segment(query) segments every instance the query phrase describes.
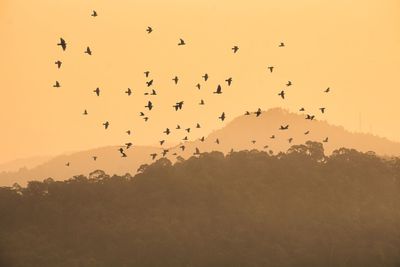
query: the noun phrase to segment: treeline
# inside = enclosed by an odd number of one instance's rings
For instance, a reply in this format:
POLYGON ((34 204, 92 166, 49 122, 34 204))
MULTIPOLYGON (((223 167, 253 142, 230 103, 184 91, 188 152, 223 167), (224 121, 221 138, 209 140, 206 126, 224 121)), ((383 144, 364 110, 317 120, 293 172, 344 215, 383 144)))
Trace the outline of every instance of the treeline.
POLYGON ((271 266, 279 267, 328 266, 366 267, 373 266, 400 266, 400 158, 384 159, 370 153, 363 153, 347 149, 338 150, 328 157, 324 155, 322 144, 308 141, 306 145, 294 145, 288 152, 277 154, 255 151, 232 152, 225 156, 219 152, 208 153, 172 164, 168 159, 161 159, 150 165, 143 165, 136 176, 110 176, 99 170, 87 176, 77 176, 61 182, 48 178, 42 182, 32 181, 24 188, 17 186, 0 188, 0 266, 15 267, 29 266, 52 267, 169 266, 173 267, 218 266, 240 267, 271 266))

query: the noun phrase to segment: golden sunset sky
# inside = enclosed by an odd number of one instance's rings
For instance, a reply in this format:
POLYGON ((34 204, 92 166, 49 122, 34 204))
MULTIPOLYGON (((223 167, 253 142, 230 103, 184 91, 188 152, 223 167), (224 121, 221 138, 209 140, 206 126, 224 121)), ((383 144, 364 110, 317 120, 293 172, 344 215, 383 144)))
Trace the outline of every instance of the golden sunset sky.
MULTIPOLYGON (((188 136, 195 138, 219 128, 247 110, 254 111, 259 107, 264 110, 277 106, 296 111, 303 106, 318 118, 354 131, 362 130, 400 142, 400 0, 249 0, 245 1, 223 0, 168 0, 114 0, 83 1, 79 0, 0 0, 0 163, 18 158, 61 153, 123 143, 129 141, 139 145, 155 144, 164 137, 162 131, 167 127, 174 129, 176 124, 193 128, 198 121, 204 128, 188 136), (152 97, 142 95, 146 90, 144 73, 150 70, 158 96, 152 97), (287 99, 283 101, 277 95, 289 79, 294 85, 287 89, 287 99), (172 105, 179 100, 185 100, 184 110, 173 112, 172 105), (69 43, 65 53, 57 44, 61 36, 69 43), (148 100, 152 100, 156 107, 148 113, 144 107, 148 100), (151 119, 146 124, 138 114, 145 110, 151 119), (218 84, 223 84, 223 95, 212 94, 218 84), (233 85, 228 88, 223 80, 233 76, 233 85), (92 91, 97 87, 102 88, 102 96, 96 97, 92 91), (228 118, 223 124, 217 118, 224 111, 228 118), (92 57, 82 53, 88 45, 93 51, 92 57), (185 39, 187 46, 177 47, 179 37, 185 39), (207 72, 211 79, 205 84, 200 77, 207 72), (101 124, 106 120, 110 121, 110 129, 105 131, 101 124), (236 44, 240 47, 238 54, 233 54, 230 48, 236 44), (53 62, 59 59, 64 63, 59 71, 53 62), (327 107, 327 113, 322 116, 318 112, 318 107, 327 107), (130 86, 134 94, 129 97, 123 92, 130 86), (181 81, 175 86, 171 80, 176 74, 181 81), (153 26, 153 34, 146 34, 146 26, 153 26), (51 87, 56 80, 60 81, 62 88, 51 87), (273 74, 266 70, 269 65, 276 66, 273 74), (95 18, 89 16, 94 8, 99 16, 95 18), (207 102, 203 107, 197 104, 202 98, 207 102), (200 91, 194 87, 199 81, 203 86, 200 91), (131 138, 124 132, 129 129, 133 131, 131 138), (328 94, 322 93, 328 86, 332 91, 328 94), (81 116, 84 109, 88 110, 89 116, 81 116), (286 47, 278 48, 279 42, 285 42, 286 47)), ((167 140, 173 142, 182 137, 173 135, 167 140)))

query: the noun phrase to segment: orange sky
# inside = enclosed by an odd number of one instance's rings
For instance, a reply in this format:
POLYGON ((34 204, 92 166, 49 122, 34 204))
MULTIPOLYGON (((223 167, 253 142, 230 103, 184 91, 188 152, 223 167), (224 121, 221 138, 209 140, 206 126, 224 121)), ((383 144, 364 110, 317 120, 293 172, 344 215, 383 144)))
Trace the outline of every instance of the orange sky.
MULTIPOLYGON (((1 125, 0 162, 37 155, 48 155, 132 141, 136 144, 153 144, 164 137, 162 131, 167 127, 173 128, 178 123, 185 127, 194 127, 198 121, 204 127, 188 137, 195 138, 225 125, 216 118, 225 110, 228 121, 248 110, 264 109, 279 106, 295 111, 302 106, 316 115, 319 107, 327 107, 327 115, 317 117, 352 130, 359 130, 359 113, 362 119, 362 129, 400 142, 399 104, 400 90, 398 75, 400 71, 400 2, 396 0, 323 0, 229 1, 199 0, 194 1, 172 0, 120 1, 40 0, 34 1, 12 0, 0 0, 0 121, 1 125), (145 69, 152 72, 158 96, 152 98, 156 108, 149 113, 150 121, 145 124, 138 114, 150 98, 142 94, 146 91, 144 74, 145 69), (234 79, 232 87, 223 86, 223 95, 213 95, 216 86, 230 76, 234 79), (276 95, 290 79, 294 85, 287 90, 287 100, 283 101, 276 95), (195 86, 206 71, 211 77, 199 92, 195 86), (176 112, 172 111, 172 104, 185 99, 184 111, 176 112), (56 43, 63 36, 68 43, 67 51, 63 53, 56 43), (92 91, 98 86, 102 88, 102 96, 97 98, 92 91), (108 119, 111 124, 109 131, 103 130, 101 124, 108 119), (58 59, 64 62, 61 70, 57 70, 53 62, 58 59), (83 52, 88 45, 93 49, 93 56, 87 56, 83 52), (188 44, 184 47, 177 47, 179 38, 184 38, 188 44), (274 65, 277 69, 272 75, 266 71, 268 65, 274 65), (149 24, 155 29, 150 36, 144 31, 149 24), (55 80, 60 80, 62 87, 58 89, 51 87, 55 80), (171 80, 177 74, 181 82, 176 87, 171 80), (129 98, 123 93, 129 86, 134 94, 129 98), (230 49, 235 44, 241 48, 234 56, 230 49), (94 8, 100 15, 95 19, 89 15, 94 8), (196 105, 202 97, 206 102, 206 107, 196 105), (322 92, 328 85, 333 91, 328 95, 322 92), (135 133, 130 138, 125 133, 129 128, 135 133), (276 47, 282 41, 286 43, 285 49, 276 47), (88 110, 89 116, 81 116, 84 109, 88 110)), ((170 137, 169 142, 184 137, 179 135, 170 137)))

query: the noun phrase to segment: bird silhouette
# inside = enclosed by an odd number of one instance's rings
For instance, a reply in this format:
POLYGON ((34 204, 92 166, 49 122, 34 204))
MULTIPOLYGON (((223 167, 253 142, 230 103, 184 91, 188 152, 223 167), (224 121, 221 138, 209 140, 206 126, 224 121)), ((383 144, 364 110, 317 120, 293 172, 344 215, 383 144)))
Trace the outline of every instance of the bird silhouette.
POLYGON ((142 111, 141 113, 140 111, 139 116, 145 116, 145 115, 142 111))
POLYGON ((147 122, 149 118, 147 117, 145 117, 143 118, 145 122, 147 122))
POLYGON ((188 140, 188 137, 186 136, 181 140, 186 141, 188 140))
POLYGON ((216 144, 220 144, 220 142, 218 138, 217 138, 215 142, 216 144))
POLYGON ((83 115, 88 115, 88 113, 86 109, 85 109, 83 113, 83 115))
POLYGON ((266 145, 262 148, 266 149, 270 146, 266 145))
POLYGON ((271 139, 275 139, 275 135, 273 135, 269 138, 271 139))
POLYGON ((285 99, 285 91, 282 90, 278 95, 281 96, 282 99, 285 99))
POLYGON ((222 89, 221 85, 218 85, 216 91, 212 93, 217 94, 222 94, 222 89))
POLYGON ((94 10, 93 9, 91 16, 93 17, 97 17, 98 15, 96 11, 94 10))
POLYGON ((89 46, 85 49, 87 50, 83 53, 89 54, 87 55, 92 55, 92 52, 89 46))
POLYGON ((168 135, 170 134, 170 132, 169 128, 165 128, 167 129, 162 133, 166 133, 164 134, 168 135))
POLYGON ((150 101, 148 101, 148 104, 144 107, 147 108, 150 110, 152 110, 153 106, 152 102, 150 101))
POLYGON ((232 77, 229 78, 225 80, 227 82, 228 86, 231 86, 233 80, 232 77))
POLYGON ((298 110, 300 111, 305 111, 305 109, 303 107, 298 110))
POLYGON ((163 140, 159 141, 159 142, 161 146, 165 143, 165 140, 163 140))
POLYGON ((203 99, 202 98, 199 104, 200 105, 205 105, 205 103, 203 99))
POLYGON ((237 53, 237 52, 239 49, 239 47, 235 45, 236 46, 232 47, 233 53, 237 53))
POLYGON ((59 46, 61 46, 63 51, 65 51, 67 46, 67 45, 66 41, 62 38, 60 38, 60 42, 56 44, 59 46))
POLYGON ((254 144, 256 143, 256 140, 254 140, 250 141, 254 144))
POLYGON ((180 146, 180 147, 183 152, 185 150, 185 146, 183 145, 180 146))
POLYGON ((171 80, 173 80, 175 84, 177 84, 179 80, 180 79, 176 76, 171 80))
POLYGON ((60 84, 57 80, 53 86, 54 88, 58 88, 62 86, 60 84))
POLYGON ((268 68, 270 71, 272 73, 274 69, 274 66, 269 66, 268 68))
POLYGON ((224 111, 219 118, 220 119, 222 120, 220 121, 224 121, 226 117, 224 111))
POLYGON ((292 85, 292 82, 289 80, 286 85, 288 87, 292 85))
POLYGON ((129 96, 133 93, 132 92, 130 88, 128 88, 127 91, 124 92, 129 96))
POLYGON ((121 152, 121 157, 126 158, 127 156, 128 155, 123 152, 121 152))
POLYGON ((281 125, 279 129, 280 130, 288 130, 289 126, 290 125, 283 126, 281 125))
POLYGON ((202 141, 200 142, 204 142, 205 141, 205 137, 204 136, 198 140, 202 141))
POLYGON ((178 46, 181 46, 186 45, 185 41, 182 39, 180 39, 180 43, 179 41, 178 46))
POLYGON ((107 121, 104 123, 103 124, 106 130, 107 128, 108 130, 109 124, 109 122, 107 121))
POLYGON ((196 89, 197 87, 199 91, 201 89, 201 85, 198 83, 197 82, 196 89))
POLYGON ((198 123, 197 122, 196 128, 201 128, 200 124, 198 123))
POLYGON ((306 120, 312 120, 316 117, 313 115, 307 114, 306 116, 306 120))
POLYGON ((146 30, 148 33, 149 34, 153 31, 152 27, 148 26, 146 30))
POLYGON ((308 131, 304 132, 304 135, 308 135, 310 132, 311 131, 308 131))
POLYGON ((180 110, 182 109, 184 102, 185 101, 179 101, 181 102, 177 102, 174 106, 173 104, 173 108, 175 108, 175 111, 180 110))
POLYGON ((152 91, 150 95, 157 95, 156 91, 153 89, 152 90, 152 91))
POLYGON ((292 143, 293 139, 294 138, 289 138, 288 141, 290 143, 292 143))
POLYGON ((198 147, 196 147, 195 150, 194 155, 200 155, 200 151, 198 147))
POLYGON ((284 47, 285 45, 282 41, 279 45, 279 47, 284 47))
POLYGON ((60 69, 62 64, 63 63, 59 60, 58 60, 54 62, 56 63, 54 64, 56 64, 58 69, 60 69))
POLYGON ((168 149, 163 149, 163 150, 162 154, 164 158, 169 151, 168 149))
POLYGON ((65 164, 68 168, 70 166, 70 162, 68 162, 65 164))
POLYGON ((129 135, 131 135, 131 130, 127 130, 126 133, 129 135))
POLYGON ((190 133, 191 128, 186 128, 185 131, 189 133, 190 133))
POLYGON ((251 115, 252 114, 248 111, 246 111, 244 115, 249 116, 247 115, 251 115))
POLYGON ((153 84, 153 80, 148 81, 146 82, 147 86, 148 87, 149 87, 153 84))
POLYGON ((330 87, 329 87, 323 92, 327 93, 330 92, 330 87))
POLYGON ((175 129, 181 129, 180 125, 177 125, 175 129))
POLYGON ((100 96, 100 88, 98 87, 92 92, 95 92, 97 96, 100 96))
POLYGON ((133 144, 130 142, 126 143, 125 142, 126 149, 129 149, 133 144))
POLYGON ((203 81, 207 81, 209 77, 210 76, 206 73, 201 77, 205 80, 203 81))
POLYGON ((259 107, 258 109, 255 113, 257 118, 258 117, 262 114, 262 112, 260 108, 259 107))
POLYGON ((156 153, 153 153, 149 155, 152 157, 152 160, 156 160, 154 159, 158 156, 157 155, 156 153))
POLYGON ((328 137, 327 137, 322 141, 325 143, 329 142, 328 141, 328 137))
POLYGON ((94 161, 96 161, 98 157, 96 156, 94 156, 92 157, 94 161))
POLYGON ((145 71, 144 73, 146 78, 148 78, 150 73, 150 71, 145 71))
POLYGON ((322 107, 323 108, 319 108, 322 114, 323 113, 324 113, 326 108, 322 107))

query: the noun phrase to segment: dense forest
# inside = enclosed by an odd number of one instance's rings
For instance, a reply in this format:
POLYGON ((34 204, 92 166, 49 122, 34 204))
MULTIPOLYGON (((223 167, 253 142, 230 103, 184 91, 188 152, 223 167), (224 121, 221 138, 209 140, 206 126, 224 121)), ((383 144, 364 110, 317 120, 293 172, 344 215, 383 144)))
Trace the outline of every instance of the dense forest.
POLYGON ((225 155, 219 152, 205 153, 187 160, 179 159, 174 165, 167 159, 161 159, 150 165, 141 165, 138 175, 110 176, 100 170, 92 172, 89 177, 77 176, 62 182, 48 178, 42 182, 32 181, 24 188, 17 186, 0 188, 0 266, 14 267, 27 266, 53 267, 166 266, 176 267, 215 266, 270 266, 279 267, 346 266, 357 267, 380 266, 400 266, 400 158, 383 159, 371 152, 365 153, 343 148, 325 157, 322 144, 308 141, 305 145, 292 146, 286 153, 274 154, 255 150, 234 152, 225 155))

